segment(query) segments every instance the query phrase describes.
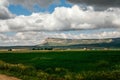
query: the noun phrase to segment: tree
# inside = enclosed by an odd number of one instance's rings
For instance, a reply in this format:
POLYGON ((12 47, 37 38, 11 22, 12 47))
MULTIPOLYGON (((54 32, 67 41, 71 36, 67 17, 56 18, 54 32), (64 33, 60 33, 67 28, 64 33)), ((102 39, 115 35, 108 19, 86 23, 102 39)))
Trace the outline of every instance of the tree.
POLYGON ((9 50, 8 48, 8 51, 12 51, 11 47, 9 50))

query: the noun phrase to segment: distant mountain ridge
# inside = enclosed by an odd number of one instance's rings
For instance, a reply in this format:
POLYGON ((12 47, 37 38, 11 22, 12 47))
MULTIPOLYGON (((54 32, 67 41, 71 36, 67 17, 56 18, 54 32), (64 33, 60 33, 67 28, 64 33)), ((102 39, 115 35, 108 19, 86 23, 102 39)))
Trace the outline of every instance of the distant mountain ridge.
POLYGON ((99 39, 70 39, 56 38, 47 38, 39 45, 46 46, 64 46, 77 45, 82 45, 83 44, 87 45, 96 44, 106 44, 113 43, 117 41, 117 43, 120 43, 120 38, 113 38, 99 39))
POLYGON ((43 42, 37 45, 29 46, 0 46, 0 50, 5 49, 29 49, 27 50, 37 49, 44 48, 42 49, 49 48, 53 48, 68 49, 79 49, 83 48, 81 49, 86 48, 92 48, 90 49, 99 48, 97 49, 102 48, 119 48, 120 50, 120 38, 112 38, 98 39, 70 39, 56 38, 46 38, 43 42))

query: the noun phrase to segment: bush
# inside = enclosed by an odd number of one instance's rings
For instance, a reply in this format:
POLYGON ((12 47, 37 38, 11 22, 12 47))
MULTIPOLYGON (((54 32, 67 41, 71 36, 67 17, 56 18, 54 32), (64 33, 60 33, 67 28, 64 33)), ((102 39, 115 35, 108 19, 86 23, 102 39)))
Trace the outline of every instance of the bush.
POLYGON ((38 76, 39 80, 47 80, 47 79, 49 75, 49 74, 42 71, 38 71, 37 74, 37 78, 38 76))
POLYGON ((23 74, 27 74, 28 75, 29 74, 30 76, 30 73, 28 73, 36 70, 34 68, 30 66, 26 66, 22 64, 11 64, 1 61, 0 62, 0 68, 1 70, 5 70, 14 72, 18 72, 23 74))
POLYGON ((8 49, 8 51, 12 51, 12 49, 8 49))
POLYGON ((79 73, 75 75, 75 79, 78 80, 84 80, 84 78, 82 74, 79 73))
POLYGON ((120 65, 116 65, 112 66, 112 69, 116 70, 120 70, 120 65))
POLYGON ((94 72, 90 71, 88 72, 84 72, 86 73, 82 74, 84 78, 84 80, 119 80, 120 78, 120 71, 102 71, 94 72))

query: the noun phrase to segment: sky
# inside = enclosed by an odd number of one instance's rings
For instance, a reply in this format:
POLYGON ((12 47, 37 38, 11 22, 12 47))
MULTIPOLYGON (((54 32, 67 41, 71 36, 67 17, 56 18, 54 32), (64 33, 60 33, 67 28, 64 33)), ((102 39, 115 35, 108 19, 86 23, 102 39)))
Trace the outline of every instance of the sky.
POLYGON ((26 45, 34 45, 39 44, 45 39, 49 37, 50 38, 56 38, 75 39, 94 39, 113 38, 120 37, 120 1, 118 0, 0 0, 0 46, 7 46, 26 45))

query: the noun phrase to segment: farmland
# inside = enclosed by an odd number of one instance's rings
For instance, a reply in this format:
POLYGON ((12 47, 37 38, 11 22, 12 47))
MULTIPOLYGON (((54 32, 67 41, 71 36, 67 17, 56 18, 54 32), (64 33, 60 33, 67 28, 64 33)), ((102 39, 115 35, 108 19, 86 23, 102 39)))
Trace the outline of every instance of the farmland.
POLYGON ((120 76, 120 53, 119 49, 118 51, 109 50, 111 51, 104 51, 100 50, 102 51, 30 51, 16 52, 18 51, 11 52, 13 51, 0 52, 0 73, 5 74, 16 76, 24 80, 47 80, 45 79, 52 80, 102 80, 118 80, 120 79, 119 74, 120 76))

